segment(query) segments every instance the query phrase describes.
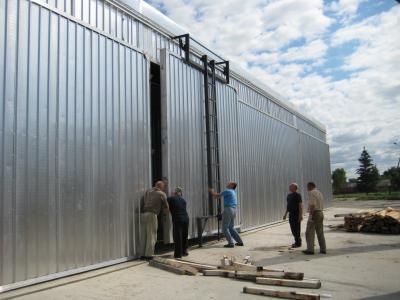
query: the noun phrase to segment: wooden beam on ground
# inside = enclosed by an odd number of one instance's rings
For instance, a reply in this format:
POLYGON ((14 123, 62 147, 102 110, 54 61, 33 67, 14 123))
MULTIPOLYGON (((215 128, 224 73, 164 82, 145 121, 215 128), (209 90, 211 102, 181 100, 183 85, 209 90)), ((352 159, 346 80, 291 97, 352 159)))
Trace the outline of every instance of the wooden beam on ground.
POLYGON ((335 218, 342 217, 355 216, 359 216, 364 214, 366 213, 343 213, 341 214, 335 214, 334 216, 335 218))
POLYGON ((243 289, 243 293, 258 295, 274 297, 289 299, 306 300, 319 300, 321 295, 312 293, 307 293, 292 291, 282 291, 271 289, 262 288, 250 287, 244 287, 243 289))
POLYGON ((172 260, 159 257, 154 257, 153 260, 154 261, 162 264, 169 265, 182 270, 186 271, 186 274, 191 275, 197 275, 198 273, 198 269, 188 265, 185 265, 179 262, 172 260))
POLYGON ((235 271, 234 276, 236 278, 240 279, 256 281, 257 276, 258 277, 262 277, 273 278, 284 279, 303 280, 304 277, 304 273, 292 272, 278 272, 256 271, 235 271))
POLYGON ((185 275, 186 273, 186 271, 180 268, 179 268, 169 265, 157 262, 158 261, 151 260, 149 263, 149 265, 166 271, 174 273, 180 275, 185 275))
POLYGON ((220 269, 228 270, 243 271, 257 271, 276 272, 284 272, 284 270, 282 269, 270 269, 265 267, 252 265, 248 264, 241 263, 237 262, 233 262, 232 265, 228 266, 219 266, 220 269))
POLYGON ((203 270, 202 272, 204 276, 216 276, 227 277, 231 277, 228 275, 234 275, 235 272, 234 271, 224 270, 203 270))
POLYGON ((321 288, 321 281, 319 280, 307 279, 299 280, 283 279, 267 278, 261 277, 257 277, 256 279, 256 283, 258 284, 271 285, 282 286, 293 287, 308 288, 312 288, 317 289, 321 288))
POLYGON ((196 268, 200 270, 217 270, 218 268, 217 266, 205 264, 201 264, 196 262, 189 261, 177 259, 170 259, 170 261, 173 261, 181 263, 183 265, 187 265, 196 268))

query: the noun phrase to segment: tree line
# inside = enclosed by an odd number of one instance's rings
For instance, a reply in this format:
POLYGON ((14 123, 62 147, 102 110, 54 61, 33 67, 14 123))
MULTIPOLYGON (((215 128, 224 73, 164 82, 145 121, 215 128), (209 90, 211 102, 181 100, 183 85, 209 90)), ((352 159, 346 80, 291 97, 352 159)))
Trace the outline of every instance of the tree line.
MULTIPOLYGON (((366 193, 373 192, 377 191, 377 185, 380 180, 385 179, 390 180, 390 190, 400 190, 400 167, 392 167, 384 171, 381 176, 376 166, 373 162, 373 160, 368 152, 364 147, 359 159, 359 167, 356 172, 358 175, 357 179, 354 180, 350 179, 349 182, 353 182, 356 186, 356 191, 366 193)), ((334 193, 342 193, 347 183, 346 173, 343 168, 336 168, 332 173, 332 184, 334 193)))

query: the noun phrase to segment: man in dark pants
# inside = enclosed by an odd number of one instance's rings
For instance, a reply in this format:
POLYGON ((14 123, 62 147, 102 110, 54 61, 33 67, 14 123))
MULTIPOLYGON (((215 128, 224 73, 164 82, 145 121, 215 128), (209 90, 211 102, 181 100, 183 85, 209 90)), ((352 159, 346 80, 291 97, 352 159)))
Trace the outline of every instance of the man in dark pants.
POLYGON ((297 192, 298 186, 296 183, 292 183, 289 187, 290 194, 288 194, 287 199, 287 208, 283 218, 285 220, 287 216, 287 213, 289 213, 289 222, 291 230, 295 240, 295 243, 291 247, 296 248, 301 247, 302 240, 301 239, 301 224, 303 212, 302 201, 301 195, 297 192))
POLYGON ((176 187, 173 196, 167 198, 168 202, 170 211, 172 216, 173 226, 173 230, 174 248, 175 246, 174 255, 175 258, 180 258, 188 255, 187 249, 188 245, 188 237, 189 217, 186 210, 186 201, 182 197, 183 191, 181 187, 176 187))

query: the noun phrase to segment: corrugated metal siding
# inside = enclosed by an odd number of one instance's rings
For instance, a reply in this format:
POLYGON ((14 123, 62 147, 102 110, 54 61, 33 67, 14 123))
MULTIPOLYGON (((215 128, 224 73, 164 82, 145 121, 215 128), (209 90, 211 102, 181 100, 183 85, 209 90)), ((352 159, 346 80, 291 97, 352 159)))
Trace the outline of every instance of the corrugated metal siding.
POLYGON ((100 30, 114 38, 119 39, 133 46, 142 49, 151 58, 156 61, 160 61, 160 49, 167 48, 172 52, 180 55, 181 51, 175 43, 171 43, 167 37, 143 24, 136 19, 130 14, 115 3, 109 1, 101 0, 35 0, 49 5, 49 7, 57 9, 71 16, 100 30))
POLYGON ((301 185, 303 195, 305 199, 305 203, 307 203, 308 197, 306 187, 307 182, 314 181, 317 187, 323 194, 325 198, 325 206, 329 207, 332 200, 332 191, 330 161, 329 146, 311 136, 300 132, 298 139, 299 139, 301 163, 300 167, 302 172, 301 185))
POLYGON ((247 229, 255 227, 280 220, 284 211, 288 185, 292 182, 297 181, 299 177, 298 158, 298 147, 297 130, 240 101, 239 106, 239 146, 240 186, 241 190, 240 197, 242 201, 242 221, 243 229, 247 229))
POLYGON ((184 188, 184 197, 187 202, 187 208, 190 219, 189 233, 193 238, 196 234, 195 218, 207 214, 207 188, 205 178, 205 158, 204 129, 204 101, 203 74, 185 63, 182 59, 166 51, 162 51, 161 75, 162 79, 162 97, 163 157, 163 173, 168 179, 170 190, 178 185, 184 188))
MULTIPOLYGON (((238 125, 238 106, 236 90, 230 86, 217 82, 217 103, 218 127, 220 167, 221 189, 223 189, 228 181, 234 181, 240 183, 239 154, 238 125)), ((241 200, 238 196, 238 211, 240 212, 241 208, 241 200)), ((240 224, 240 215, 239 213, 235 223, 240 224)), ((238 195, 239 195, 241 187, 239 183, 237 190, 238 195)))
POLYGON ((324 143, 326 142, 326 135, 324 132, 313 126, 311 124, 304 120, 297 118, 297 128, 301 131, 305 132, 305 133, 310 135, 318 139, 324 143))
POLYGON ((28 1, 0 1, 0 164, 1 225, 0 270, 0 286, 30 278, 77 268, 135 254, 136 236, 133 231, 134 209, 138 209, 139 193, 150 186, 150 165, 148 83, 148 62, 141 53, 75 22, 28 1))
MULTIPOLYGON (((182 51, 175 42, 171 41, 168 37, 142 23, 138 20, 115 1, 95 0, 33 0, 40 2, 74 17, 83 22, 103 32, 113 38, 123 41, 132 46, 143 50, 150 59, 156 62, 160 62, 160 51, 165 48, 181 57, 182 51)), ((237 91, 239 99, 260 110, 268 113, 272 116, 290 125, 294 125, 294 115, 286 109, 238 80, 231 78, 231 84, 237 91)), ((325 133, 313 126, 305 120, 300 119, 299 128, 309 134, 325 142, 325 133)), ((199 63, 202 63, 195 55, 191 55, 191 58, 199 63)))

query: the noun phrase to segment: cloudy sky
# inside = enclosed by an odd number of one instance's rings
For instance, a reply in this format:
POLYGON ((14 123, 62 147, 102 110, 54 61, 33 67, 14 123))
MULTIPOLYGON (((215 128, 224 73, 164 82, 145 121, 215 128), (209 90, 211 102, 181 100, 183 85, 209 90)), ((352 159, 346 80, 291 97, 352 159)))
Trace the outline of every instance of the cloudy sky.
POLYGON ((182 25, 187 28, 190 33, 210 47, 254 74, 300 109, 313 116, 326 125, 331 152, 332 170, 339 167, 345 168, 349 177, 357 177, 354 173, 358 163, 357 159, 365 145, 381 172, 397 164, 400 153, 400 6, 395 0, 340 0, 336 1, 304 0, 145 0, 182 25), (392 142, 399 142, 398 147, 392 142))

